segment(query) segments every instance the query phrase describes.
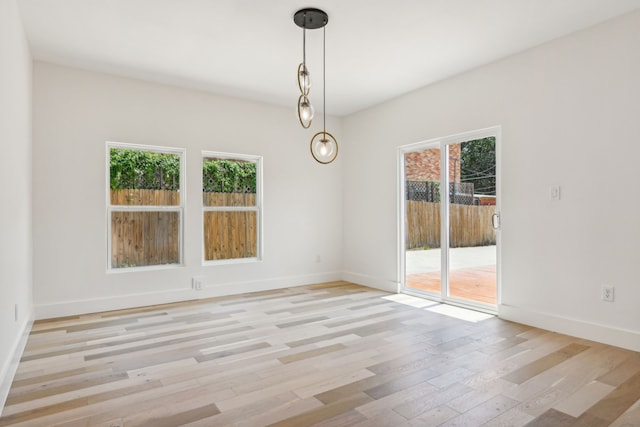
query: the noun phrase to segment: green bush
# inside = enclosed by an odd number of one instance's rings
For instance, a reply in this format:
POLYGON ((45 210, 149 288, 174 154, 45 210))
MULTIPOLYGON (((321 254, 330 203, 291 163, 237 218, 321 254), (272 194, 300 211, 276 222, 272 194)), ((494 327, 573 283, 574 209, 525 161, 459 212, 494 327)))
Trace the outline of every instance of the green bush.
POLYGON ((110 153, 110 189, 149 189, 178 190, 180 183, 180 167, 179 156, 174 154, 157 153, 138 150, 111 148, 110 153))
MULTIPOLYGON (((110 148, 110 189, 147 189, 178 190, 180 185, 180 159, 177 154, 157 153, 142 150, 110 148)), ((238 160, 205 159, 203 166, 203 191, 208 192, 241 193, 256 193, 256 163, 238 160)))
POLYGON ((252 162, 233 160, 207 159, 203 165, 203 191, 208 192, 239 193, 256 193, 256 164, 252 162))

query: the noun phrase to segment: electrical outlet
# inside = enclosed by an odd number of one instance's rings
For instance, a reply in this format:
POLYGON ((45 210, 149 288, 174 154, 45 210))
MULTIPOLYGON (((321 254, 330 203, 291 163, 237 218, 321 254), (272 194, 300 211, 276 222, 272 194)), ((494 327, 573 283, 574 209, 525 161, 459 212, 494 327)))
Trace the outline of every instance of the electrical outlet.
POLYGON ((192 278, 192 289, 195 290, 202 290, 204 277, 200 276, 197 276, 192 278))
POLYGON ((606 285, 602 287, 602 300, 605 301, 610 302, 614 302, 615 293, 614 295, 615 288, 612 286, 608 286, 606 285))
POLYGON ((551 186, 549 190, 549 196, 551 201, 559 201, 561 198, 561 190, 560 186, 551 186))

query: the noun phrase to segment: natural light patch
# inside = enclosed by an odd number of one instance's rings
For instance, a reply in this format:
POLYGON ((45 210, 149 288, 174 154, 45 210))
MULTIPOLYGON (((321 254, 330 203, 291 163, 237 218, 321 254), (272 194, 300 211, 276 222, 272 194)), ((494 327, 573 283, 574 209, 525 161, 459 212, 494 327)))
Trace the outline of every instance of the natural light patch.
POLYGON ((493 315, 471 310, 445 304, 441 304, 436 306, 427 308, 425 309, 437 313, 467 321, 476 323, 494 317, 493 315))
POLYGON ((404 294, 393 294, 395 295, 390 295, 382 298, 388 300, 407 305, 418 308, 423 308, 438 305, 438 303, 421 298, 416 297, 404 294))

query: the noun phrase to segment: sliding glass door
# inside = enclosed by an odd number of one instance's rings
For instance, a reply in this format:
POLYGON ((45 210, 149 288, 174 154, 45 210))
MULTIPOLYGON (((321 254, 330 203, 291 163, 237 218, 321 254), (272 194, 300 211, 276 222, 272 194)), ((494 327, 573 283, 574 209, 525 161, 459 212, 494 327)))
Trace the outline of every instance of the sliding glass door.
POLYGON ((421 295, 446 302, 495 312, 498 298, 499 208, 497 149, 499 142, 499 128, 492 128, 403 147, 400 151, 401 175, 400 210, 402 214, 401 235, 401 283, 404 292, 421 295))

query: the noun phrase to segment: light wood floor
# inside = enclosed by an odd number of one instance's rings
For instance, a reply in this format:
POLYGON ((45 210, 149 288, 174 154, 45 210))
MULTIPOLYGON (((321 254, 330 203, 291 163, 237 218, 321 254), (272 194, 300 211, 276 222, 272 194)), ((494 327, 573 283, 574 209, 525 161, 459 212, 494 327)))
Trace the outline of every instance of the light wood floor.
POLYGON ((383 292, 341 282, 281 290, 36 322, 0 420, 1 426, 267 426, 498 426, 640 426, 640 353, 629 351, 492 318, 473 323, 396 302, 383 292))

